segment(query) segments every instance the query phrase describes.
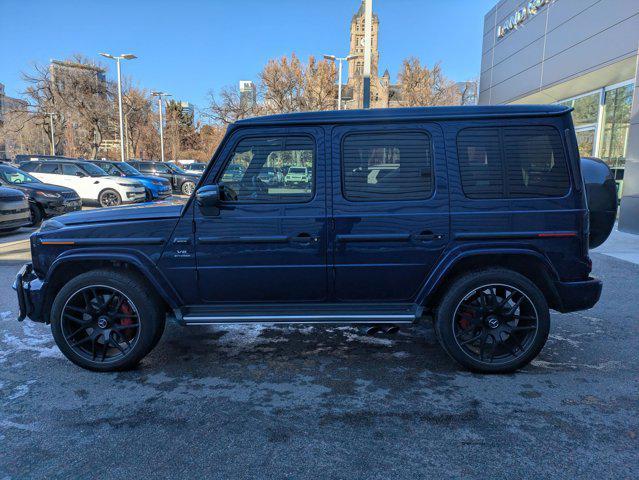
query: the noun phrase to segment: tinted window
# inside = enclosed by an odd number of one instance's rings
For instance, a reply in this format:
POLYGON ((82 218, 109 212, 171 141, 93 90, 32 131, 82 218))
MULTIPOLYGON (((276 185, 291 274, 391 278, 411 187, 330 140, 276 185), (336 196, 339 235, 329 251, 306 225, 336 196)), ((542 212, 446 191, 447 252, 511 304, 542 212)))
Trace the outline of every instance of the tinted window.
POLYGON ((309 137, 286 137, 252 138, 240 141, 220 178, 225 201, 242 201, 266 203, 303 202, 312 199, 313 184, 314 143, 309 137))
POLYGON ((485 198, 499 198, 504 196, 503 173, 503 165, 501 157, 500 140, 500 133, 498 128, 468 128, 459 133, 457 142, 459 163, 463 190, 467 197, 480 199, 485 198))
MULTIPOLYGON (((168 165, 162 163, 159 163, 155 164, 155 170, 160 173, 171 174, 172 172, 168 165)), ((151 164, 148 169, 152 169, 153 167, 151 164)))
POLYGON ((105 171, 107 174, 115 176, 120 176, 120 172, 114 165, 107 163, 98 163, 97 166, 105 171))
POLYGON ((0 178, 6 183, 10 184, 33 183, 41 183, 39 180, 23 171, 17 169, 6 165, 0 165, 0 178))
POLYGON ((55 163, 50 163, 46 162, 48 163, 42 163, 38 171, 41 173, 57 174, 61 174, 60 167, 59 169, 59 164, 55 163))
POLYGON ((39 168, 40 164, 36 162, 30 161, 28 162, 20 165, 20 169, 26 172, 35 172, 39 171, 39 168))
POLYGON ((549 127, 524 126, 513 128, 471 128, 463 130, 459 133, 457 142, 459 163, 463 190, 467 197, 480 199, 501 198, 547 197, 562 196, 569 190, 569 177, 561 137, 555 128, 549 127), (503 140, 503 152, 501 146, 503 140))
POLYGON ((64 175, 81 176, 86 176, 86 175, 77 165, 71 164, 62 164, 62 172, 64 175))
POLYGON ((569 180, 561 137, 556 129, 550 127, 528 127, 524 128, 504 128, 504 150, 507 166, 508 191, 511 197, 553 197, 565 195, 569 188, 569 180))
POLYGON ((149 163, 141 163, 137 164, 133 164, 135 165, 133 166, 142 172, 153 172, 153 165, 149 163))
POLYGON ((357 201, 409 200, 425 199, 431 196, 433 188, 432 163, 432 154, 429 135, 422 133, 363 133, 347 135, 344 140, 342 148, 342 162, 344 195, 347 199, 357 201))

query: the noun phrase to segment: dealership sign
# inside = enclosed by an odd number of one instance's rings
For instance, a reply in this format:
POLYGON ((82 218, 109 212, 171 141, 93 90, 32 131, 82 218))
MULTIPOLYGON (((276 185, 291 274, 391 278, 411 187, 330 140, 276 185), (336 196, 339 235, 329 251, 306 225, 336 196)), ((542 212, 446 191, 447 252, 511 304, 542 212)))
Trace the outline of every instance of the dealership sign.
POLYGON ((527 5, 518 10, 510 17, 507 20, 503 25, 498 26, 498 37, 502 38, 511 31, 517 28, 530 17, 536 15, 542 7, 549 3, 552 0, 530 0, 527 5))

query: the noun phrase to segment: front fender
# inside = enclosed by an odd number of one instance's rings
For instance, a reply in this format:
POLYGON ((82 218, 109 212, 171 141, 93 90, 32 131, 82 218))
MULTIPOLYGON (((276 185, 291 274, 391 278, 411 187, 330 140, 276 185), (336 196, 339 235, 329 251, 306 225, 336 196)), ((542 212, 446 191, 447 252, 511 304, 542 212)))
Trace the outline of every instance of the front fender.
POLYGON ((91 249, 84 249, 82 250, 72 250, 66 251, 56 258, 48 270, 44 280, 44 285, 50 285, 52 280, 63 265, 67 265, 71 262, 87 262, 96 261, 117 262, 133 266, 156 290, 159 295, 168 303, 171 308, 178 308, 182 303, 181 299, 178 293, 168 281, 160 269, 153 263, 151 259, 139 251, 128 249, 114 249, 110 251, 91 249))

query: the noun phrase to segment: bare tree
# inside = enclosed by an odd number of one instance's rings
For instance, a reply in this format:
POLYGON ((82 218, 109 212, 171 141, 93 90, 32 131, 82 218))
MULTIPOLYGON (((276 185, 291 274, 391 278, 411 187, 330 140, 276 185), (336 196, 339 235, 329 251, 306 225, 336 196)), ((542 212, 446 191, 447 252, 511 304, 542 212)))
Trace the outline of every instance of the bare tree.
POLYGON ((399 74, 399 81, 401 89, 401 97, 400 104, 407 107, 418 106, 460 105, 461 101, 461 97, 459 89, 454 82, 444 76, 440 63, 435 64, 432 69, 421 65, 419 59, 412 57, 404 60, 401 72, 399 74))
POLYGON ((304 69, 303 86, 303 91, 301 99, 300 110, 309 111, 317 111, 334 109, 337 96, 337 86, 335 82, 336 71, 334 62, 325 60, 317 61, 311 56, 307 65, 304 69))
POLYGON ((204 116, 216 123, 227 125, 241 119, 260 115, 262 110, 259 104, 252 100, 248 101, 241 93, 238 87, 226 86, 217 95, 212 91, 209 92, 209 105, 203 112, 204 116))
POLYGON ((263 92, 264 104, 265 111, 269 113, 282 113, 300 111, 303 103, 304 79, 304 73, 302 64, 293 52, 290 59, 285 56, 277 60, 270 60, 260 74, 260 79, 263 92))

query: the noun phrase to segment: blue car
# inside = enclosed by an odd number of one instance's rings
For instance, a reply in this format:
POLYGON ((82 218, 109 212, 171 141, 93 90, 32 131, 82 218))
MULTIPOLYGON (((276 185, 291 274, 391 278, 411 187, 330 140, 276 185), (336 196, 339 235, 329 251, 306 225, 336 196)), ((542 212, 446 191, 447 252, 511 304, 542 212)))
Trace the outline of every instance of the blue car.
MULTIPOLYGON (((15 281, 21 319, 50 323, 55 343, 69 360, 92 371, 117 371, 134 367, 160 341, 167 318, 185 327, 212 324, 249 323, 362 324, 385 334, 418 322, 432 324, 443 351, 463 367, 476 372, 507 373, 525 366, 539 354, 549 335, 552 310, 564 313, 588 309, 598 302, 603 282, 591 276, 589 249, 605 241, 614 223, 617 209, 613 176, 605 163, 580 159, 570 108, 560 106, 505 105, 308 112, 242 119, 232 124, 188 202, 164 202, 152 208, 136 205, 70 213, 48 220, 31 237, 31 262, 22 267, 15 281), (275 185, 263 180, 272 169, 300 176, 294 182, 275 185)), ((371 351, 357 350, 352 355, 370 356, 371 351)))
POLYGON ((153 176, 146 176, 127 163, 119 161, 94 160, 90 162, 106 171, 109 175, 118 176, 122 176, 135 179, 142 183, 146 191, 146 200, 151 201, 164 199, 168 197, 172 194, 171 184, 164 178, 153 176))

